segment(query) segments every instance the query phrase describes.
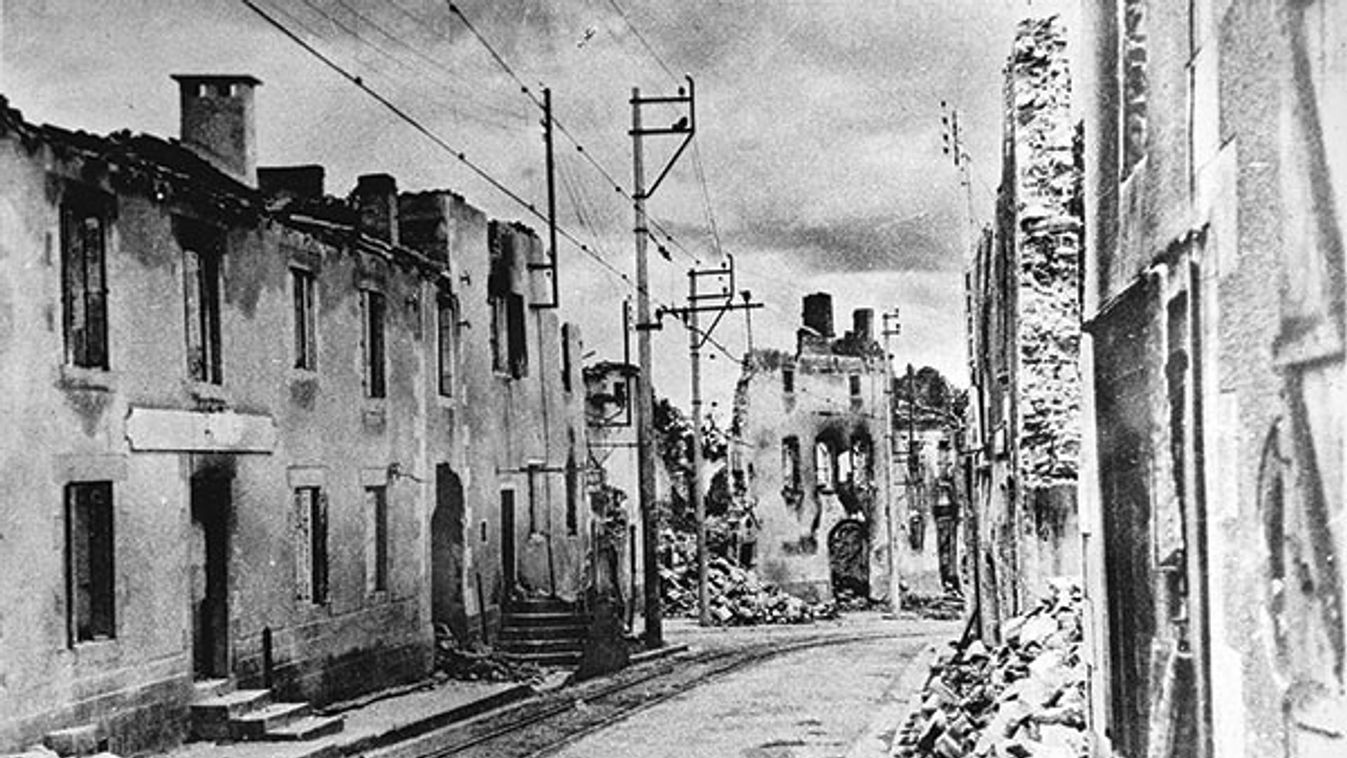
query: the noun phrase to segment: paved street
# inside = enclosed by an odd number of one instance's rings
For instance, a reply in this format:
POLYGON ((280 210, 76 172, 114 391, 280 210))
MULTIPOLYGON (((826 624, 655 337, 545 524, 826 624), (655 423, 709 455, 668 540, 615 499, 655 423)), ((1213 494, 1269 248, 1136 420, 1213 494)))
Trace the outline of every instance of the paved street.
MULTIPOLYGON (((932 643, 941 644, 954 633, 953 624, 862 618, 836 628, 839 635, 860 630, 891 631, 893 636, 817 647, 785 654, 709 682, 574 743, 557 754, 571 758, 595 756, 638 756, 645 758, 701 756, 742 756, 746 758, 814 758, 866 754, 861 743, 871 730, 895 725, 902 705, 924 678, 924 668, 912 664, 932 643)), ((778 636, 783 640, 800 636, 787 629, 717 630, 700 635, 703 644, 730 646, 749 637, 778 636)), ((686 637, 698 636, 698 630, 687 630, 686 637)))

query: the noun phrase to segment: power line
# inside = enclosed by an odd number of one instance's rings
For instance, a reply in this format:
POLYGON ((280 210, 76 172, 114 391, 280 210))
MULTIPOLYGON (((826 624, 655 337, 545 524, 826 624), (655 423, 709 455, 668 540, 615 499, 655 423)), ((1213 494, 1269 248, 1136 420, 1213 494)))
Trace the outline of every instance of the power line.
MULTIPOLYGON (((456 4, 449 2, 448 7, 485 49, 498 66, 519 86, 521 93, 541 110, 543 104, 518 74, 456 4)), ((629 203, 634 205, 635 199, 614 177, 611 172, 590 153, 569 128, 553 114, 552 121, 554 126, 575 147, 577 152, 629 203)), ((677 248, 698 266, 702 263, 699 257, 684 246, 657 220, 647 217, 648 224, 660 233, 668 244, 677 248)), ((667 259, 673 259, 668 250, 654 234, 650 233, 651 239, 655 241, 658 250, 667 259)))
POLYGON ((616 0, 608 0, 609 3, 622 19, 633 34, 640 42, 650 55, 669 77, 669 78, 678 84, 681 80, 656 52, 645 37, 633 23, 616 0))
MULTIPOLYGON (((361 77, 353 74, 262 9, 252 0, 240 0, 243 4, 268 23, 331 69, 360 89, 437 146, 449 153, 485 182, 542 221, 547 221, 546 217, 533 205, 451 145, 377 90, 365 83, 361 77)), ((569 241, 600 264, 614 273, 632 287, 636 287, 629 277, 576 238, 568 229, 558 226, 558 231, 569 241)))
MULTIPOLYGON (((304 4, 332 25, 341 30, 386 59, 408 71, 415 73, 417 69, 410 64, 369 40, 353 29, 339 21, 307 0, 304 0, 304 4)), ((465 110, 455 103, 450 103, 438 97, 426 98, 457 116, 491 126, 502 128, 509 128, 503 122, 465 110)), ((272 9, 281 14, 315 38, 325 39, 324 35, 316 31, 308 24, 276 3, 271 2, 272 9)), ((480 102, 481 107, 512 118, 520 118, 521 114, 480 102)), ((382 72, 390 80, 396 77, 392 74, 382 72)))

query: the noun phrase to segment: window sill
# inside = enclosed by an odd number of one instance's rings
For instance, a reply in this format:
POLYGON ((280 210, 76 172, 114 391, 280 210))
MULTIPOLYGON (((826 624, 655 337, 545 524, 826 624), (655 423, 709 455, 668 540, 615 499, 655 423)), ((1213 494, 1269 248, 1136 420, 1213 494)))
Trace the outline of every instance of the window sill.
POLYGON ((73 655, 77 666, 101 667, 116 660, 120 655, 120 648, 116 637, 105 637, 98 639, 77 641, 73 647, 67 648, 67 652, 73 655))
POLYGON ((107 369, 75 366, 64 363, 61 367, 59 382, 62 389, 73 390, 87 390, 107 392, 115 392, 120 382, 120 377, 118 373, 107 369))

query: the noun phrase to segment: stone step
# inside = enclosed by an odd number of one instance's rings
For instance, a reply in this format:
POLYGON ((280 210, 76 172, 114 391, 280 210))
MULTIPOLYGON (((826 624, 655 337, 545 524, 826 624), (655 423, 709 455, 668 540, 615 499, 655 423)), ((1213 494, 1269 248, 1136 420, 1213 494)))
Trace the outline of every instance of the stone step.
POLYGON ((311 710, 309 703, 282 702, 269 705, 265 707, 245 714, 230 721, 230 731, 233 738, 239 740, 259 740, 266 739, 266 733, 272 731, 308 716, 311 710))
POLYGON ((588 634, 588 627, 583 624, 567 624, 563 625, 513 626, 506 625, 501 627, 498 638, 502 643, 515 640, 566 639, 585 639, 588 634))
POLYGON ((198 679, 193 682, 194 696, 193 703, 197 703, 226 695, 235 690, 233 680, 226 678, 214 678, 210 679, 198 679))
POLYGON ((502 653, 528 654, 535 653, 568 652, 578 652, 584 649, 585 639, 560 639, 538 640, 522 639, 522 640, 501 641, 498 646, 502 653))
POLYGON ((564 652, 528 653, 501 653, 502 657, 513 661, 543 666, 573 667, 579 665, 583 654, 579 651, 568 651, 564 652))
POLYGON ((341 732, 344 728, 344 716, 332 716, 328 717, 309 715, 277 728, 267 730, 261 739, 271 741, 288 742, 313 740, 341 732))
POLYGON ((268 706, 271 702, 271 694, 269 690, 252 689, 233 691, 194 703, 191 707, 192 735, 195 740, 224 740, 233 737, 230 724, 235 720, 258 709, 268 706))
POLYGON ((589 619, 585 616, 571 612, 531 611, 512 611, 502 615, 502 627, 543 626, 588 626, 589 619))
POLYGON ((510 601, 506 611, 507 615, 514 612, 539 613, 554 613, 573 614, 579 611, 578 604, 555 598, 530 598, 532 599, 510 601))

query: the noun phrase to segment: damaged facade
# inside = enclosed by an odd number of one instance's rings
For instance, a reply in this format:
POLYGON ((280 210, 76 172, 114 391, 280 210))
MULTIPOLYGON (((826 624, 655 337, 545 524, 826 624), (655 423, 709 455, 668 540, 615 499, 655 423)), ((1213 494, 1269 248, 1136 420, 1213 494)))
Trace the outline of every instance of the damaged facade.
POLYGON ((1065 30, 1058 17, 1021 21, 1006 71, 1002 174, 995 225, 979 239, 967 280, 972 388, 969 401, 971 502, 968 518, 977 542, 973 571, 982 635, 997 640, 999 621, 1023 612, 1051 576, 1080 573, 1081 563, 1076 493, 1080 441, 1079 320, 1079 261, 1082 221, 1078 200, 1079 175, 1070 105, 1071 89, 1065 30))
POLYGON ((490 221, 452 192, 399 193, 391 176, 367 175, 347 200, 327 197, 321 167, 255 168, 252 77, 181 77, 182 141, 119 133, 103 137, 30 124, 0 100, 0 308, 0 390, 8 420, 0 440, 0 546, 0 750, 30 744, 55 729, 90 724, 113 751, 137 752, 182 740, 198 682, 223 679, 243 687, 271 688, 280 699, 328 701, 424 676, 432 665, 436 623, 463 637, 492 633, 512 599, 540 593, 574 599, 582 589, 589 517, 582 497, 586 440, 578 333, 558 322, 541 243, 527 228, 490 221))
POLYGON ((807 600, 831 599, 842 593, 861 598, 888 599, 892 593, 895 564, 890 553, 898 525, 891 511, 893 478, 887 390, 893 376, 882 347, 874 341, 872 310, 855 310, 853 330, 838 339, 834 334, 831 296, 819 292, 804 299, 804 322, 794 356, 778 350, 754 350, 747 355, 736 392, 730 460, 731 475, 742 480, 758 528, 752 564, 763 579, 807 600))
MULTIPOLYGON (((592 506, 597 529, 601 518, 613 541, 614 554, 610 557, 608 566, 595 566, 596 571, 608 570, 609 578, 625 604, 627 627, 632 629, 635 616, 644 607, 644 559, 639 500, 637 440, 634 410, 635 392, 640 383, 638 367, 627 362, 599 361, 584 367, 589 474, 588 483, 589 497, 595 501, 592 506)), ((595 582, 596 586, 606 586, 601 582, 595 582)))
POLYGON ((1086 205, 1088 210, 1085 290, 1087 425, 1082 491, 1091 635, 1097 652, 1092 667, 1092 728, 1101 756, 1334 756, 1347 754, 1343 559, 1347 552, 1344 512, 1344 218, 1347 196, 1347 4, 1330 0, 1179 4, 1134 0, 1107 0, 1087 7, 1086 205))

